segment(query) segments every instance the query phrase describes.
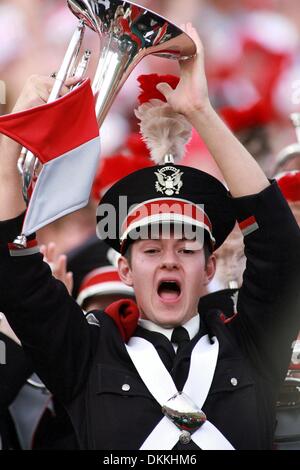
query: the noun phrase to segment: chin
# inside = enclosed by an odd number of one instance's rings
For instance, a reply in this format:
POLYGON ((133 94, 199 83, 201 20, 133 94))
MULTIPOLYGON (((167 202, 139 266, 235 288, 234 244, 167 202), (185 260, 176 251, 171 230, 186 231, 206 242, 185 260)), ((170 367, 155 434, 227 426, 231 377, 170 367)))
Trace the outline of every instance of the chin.
POLYGON ((175 315, 177 314, 170 315, 170 312, 166 312, 166 314, 155 318, 155 322, 160 325, 166 328, 172 328, 176 326, 182 325, 185 321, 184 318, 185 318, 182 314, 180 315, 175 315))

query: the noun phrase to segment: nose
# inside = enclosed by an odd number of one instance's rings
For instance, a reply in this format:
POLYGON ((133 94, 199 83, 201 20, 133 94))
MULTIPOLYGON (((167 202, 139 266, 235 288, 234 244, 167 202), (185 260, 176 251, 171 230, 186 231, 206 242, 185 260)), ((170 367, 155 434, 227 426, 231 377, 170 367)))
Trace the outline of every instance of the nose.
POLYGON ((170 270, 179 269, 179 263, 178 258, 176 254, 172 249, 167 249, 169 250, 164 250, 161 255, 161 266, 160 264, 161 269, 165 269, 170 270))

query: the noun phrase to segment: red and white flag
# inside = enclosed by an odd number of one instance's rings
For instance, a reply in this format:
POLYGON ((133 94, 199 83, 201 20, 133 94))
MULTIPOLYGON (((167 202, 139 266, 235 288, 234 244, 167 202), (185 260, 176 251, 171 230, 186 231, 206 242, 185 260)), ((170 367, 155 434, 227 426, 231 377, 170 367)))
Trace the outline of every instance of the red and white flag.
POLYGON ((43 165, 30 199, 25 218, 22 233, 27 236, 44 226, 65 215, 84 207, 88 202, 94 177, 99 163, 100 153, 100 145, 99 128, 95 113, 94 99, 89 80, 86 80, 78 87, 63 97, 53 102, 18 113, 0 117, 0 132, 17 141, 33 153, 43 165))

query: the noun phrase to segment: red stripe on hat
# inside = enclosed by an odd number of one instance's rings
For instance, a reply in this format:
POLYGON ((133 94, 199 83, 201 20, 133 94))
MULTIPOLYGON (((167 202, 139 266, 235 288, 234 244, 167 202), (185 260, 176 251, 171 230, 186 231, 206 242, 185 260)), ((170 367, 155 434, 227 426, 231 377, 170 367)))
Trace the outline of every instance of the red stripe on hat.
POLYGON ((126 218, 122 225, 121 232, 121 236, 134 224, 138 224, 138 222, 147 217, 163 214, 173 214, 185 216, 199 222, 204 223, 208 230, 211 232, 212 226, 207 214, 198 206, 189 201, 185 201, 178 199, 156 199, 144 203, 135 208, 126 218))
POLYGON ((239 226, 242 231, 252 225, 256 223, 256 218, 253 216, 250 217, 246 219, 242 222, 239 223, 239 226))
POLYGON ((19 113, 4 116, 0 117, 0 132, 8 136, 17 141, 36 155, 43 164, 76 148, 89 141, 99 136, 99 129, 94 111, 95 107, 95 102, 90 84, 90 80, 85 80, 81 85, 63 97, 51 103, 33 108, 19 113))
POLYGON ((118 282, 118 283, 122 282, 116 268, 101 268, 93 271, 87 276, 83 282, 80 287, 79 292, 80 293, 87 288, 97 284, 101 284, 107 282, 118 282))

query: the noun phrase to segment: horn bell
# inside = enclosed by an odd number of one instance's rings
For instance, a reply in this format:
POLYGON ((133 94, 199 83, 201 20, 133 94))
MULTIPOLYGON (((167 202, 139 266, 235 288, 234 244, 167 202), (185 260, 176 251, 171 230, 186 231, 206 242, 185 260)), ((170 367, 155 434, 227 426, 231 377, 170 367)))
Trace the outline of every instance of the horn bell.
POLYGON ((118 92, 134 68, 146 55, 153 54, 167 58, 184 60, 196 54, 196 47, 194 41, 181 29, 164 18, 153 12, 131 2, 118 0, 68 0, 68 5, 72 12, 90 28, 99 34, 101 46, 99 61, 93 83, 93 89, 96 99, 96 115, 100 127, 102 124, 118 92))

